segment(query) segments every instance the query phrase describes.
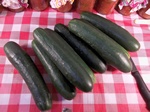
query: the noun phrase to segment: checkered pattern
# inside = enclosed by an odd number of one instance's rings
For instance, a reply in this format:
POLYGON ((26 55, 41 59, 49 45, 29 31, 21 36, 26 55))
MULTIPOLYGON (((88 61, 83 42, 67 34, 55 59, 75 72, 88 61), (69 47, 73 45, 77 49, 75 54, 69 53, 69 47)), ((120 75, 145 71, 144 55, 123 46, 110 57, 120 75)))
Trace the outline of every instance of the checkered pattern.
MULTIPOLYGON (((31 47, 31 42, 33 38, 32 33, 35 28, 40 27, 45 28, 49 28, 53 29, 56 23, 62 23, 67 25, 70 19, 75 18, 79 18, 79 14, 75 12, 61 13, 50 8, 46 10, 41 12, 33 11, 30 9, 20 13, 16 13, 5 11, 0 14, 0 112, 39 112, 31 95, 25 83, 22 78, 18 72, 10 63, 6 57, 4 53, 3 48, 4 44, 9 41, 14 41, 21 45, 32 58, 35 62, 43 76, 52 94, 53 98, 53 104, 52 108, 50 112, 61 112, 65 108, 71 109, 74 112, 148 112, 145 107, 146 106, 137 88, 135 81, 130 73, 123 73, 117 70, 113 70, 111 67, 106 73, 101 74, 99 73, 95 73, 96 78, 96 82, 94 86, 93 91, 88 93, 84 93, 77 89, 77 96, 73 100, 69 101, 64 99, 57 93, 55 89, 51 84, 47 77, 47 75, 40 62, 34 53, 31 47)), ((138 25, 134 23, 134 19, 140 18, 137 14, 133 14, 130 16, 124 17, 120 14, 115 11, 113 13, 103 17, 105 17, 126 29, 140 42, 141 48, 138 52, 130 53, 137 67, 148 87, 150 88, 150 26, 146 25, 138 25)))

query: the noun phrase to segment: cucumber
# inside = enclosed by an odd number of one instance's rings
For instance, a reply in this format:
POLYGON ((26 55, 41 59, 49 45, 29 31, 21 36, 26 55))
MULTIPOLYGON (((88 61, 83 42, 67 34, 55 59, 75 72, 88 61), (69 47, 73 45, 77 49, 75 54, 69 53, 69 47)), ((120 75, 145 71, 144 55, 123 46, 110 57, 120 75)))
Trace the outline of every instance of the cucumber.
POLYGON ((59 34, 60 34, 63 39, 68 43, 69 43, 69 44, 78 54, 86 63, 87 65, 97 72, 104 73, 107 69, 106 65, 105 64, 100 57, 97 56, 87 44, 78 37, 74 35, 74 34, 70 32, 68 28, 64 25, 59 23, 60 24, 56 24, 54 28, 55 31, 59 34))
POLYGON ((69 30, 82 39, 87 43, 105 60, 107 64, 112 66, 118 69, 123 72, 130 72, 132 68, 132 66, 128 56, 129 56, 129 54, 125 49, 112 39, 108 37, 108 36, 92 25, 88 23, 78 19, 73 19, 69 22, 68 26, 69 30))
POLYGON ((50 59, 46 52, 44 52, 44 51, 40 44, 35 40, 33 40, 32 43, 32 47, 34 51, 40 60, 42 64, 47 72, 50 78, 52 83, 58 92, 59 93, 66 99, 68 100, 72 100, 76 95, 76 90, 75 86, 74 86, 67 80, 56 66, 50 59))
POLYGON ((51 30, 48 31, 51 33, 47 33, 47 31, 41 28, 37 28, 33 31, 33 35, 35 39, 36 40, 37 40, 45 50, 50 58, 55 64, 66 78, 76 87, 81 90, 85 92, 88 92, 92 90, 93 86, 92 78, 90 76, 91 74, 94 75, 90 68, 89 68, 81 58, 71 47, 67 42, 60 37, 60 35, 55 32, 51 30))
POLYGON ((126 30, 120 26, 105 18, 90 12, 82 12, 81 14, 81 18, 85 20, 86 20, 91 23, 103 32, 107 34, 107 35, 113 39, 122 46, 128 51, 132 52, 137 51, 140 49, 140 43, 126 30))
MULTIPOLYGON (((74 52, 76 54, 71 56, 73 58, 76 60, 77 63, 81 64, 81 66, 88 72, 89 76, 91 77, 93 83, 95 82, 95 76, 92 70, 89 68, 89 66, 87 66, 87 64, 82 59, 76 52, 74 52), (77 56, 81 59, 77 59, 77 56), (76 56, 76 55, 78 55, 76 56), (82 62, 82 63, 81 63, 82 62)), ((61 42, 59 44, 61 44, 61 46, 64 46, 65 43, 74 51, 73 48, 60 35, 58 39, 60 38, 61 41, 63 41, 63 42, 61 42), (65 42, 64 44, 63 42, 65 42)), ((48 28, 47 28, 45 30, 48 33, 48 35, 51 35, 52 34, 52 30, 48 28)), ((54 30, 53 32, 55 32, 56 34, 59 35, 58 33, 56 33, 54 30)), ((56 41, 59 41, 59 40, 56 40, 56 41)), ((69 54, 70 55, 70 54, 69 54)))
POLYGON ((50 94, 48 89, 41 75, 36 66, 30 57, 17 43, 10 41, 4 45, 4 50, 7 57, 12 64, 19 72, 26 83, 31 93, 38 108, 42 111, 49 110, 51 107, 52 103, 51 94, 50 94))

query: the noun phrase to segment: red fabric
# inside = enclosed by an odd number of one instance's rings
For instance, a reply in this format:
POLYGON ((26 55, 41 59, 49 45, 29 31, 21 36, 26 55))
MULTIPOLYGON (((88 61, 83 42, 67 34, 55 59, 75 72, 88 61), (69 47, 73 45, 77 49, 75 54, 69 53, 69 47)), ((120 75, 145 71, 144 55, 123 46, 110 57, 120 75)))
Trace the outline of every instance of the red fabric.
MULTIPOLYGON (((37 108, 29 90, 26 85, 22 78, 18 72, 10 63, 6 57, 4 53, 3 48, 4 44, 9 41, 14 41, 21 45, 30 55, 35 62, 43 76, 53 97, 53 102, 52 109, 48 112, 61 112, 65 108, 71 109, 74 112, 148 112, 145 103, 142 98, 138 90, 134 79, 130 73, 123 73, 110 67, 108 71, 102 74, 98 73, 95 73, 96 78, 96 82, 94 86, 93 91, 88 93, 84 93, 77 89, 77 96, 73 100, 69 101, 65 100, 60 96, 52 85, 47 77, 46 73, 31 47, 31 42, 33 39, 32 33, 35 28, 40 27, 45 28, 49 28, 53 29, 56 23, 62 23, 67 25, 69 21, 73 18, 79 18, 79 14, 75 12, 63 13, 58 12, 50 8, 49 8, 44 11, 39 12, 28 9, 26 11, 18 13, 14 13, 7 11, 3 11, 0 15, 0 112, 39 112, 38 108, 37 108)), ((146 25, 138 25, 134 23, 134 19, 140 18, 137 14, 133 14, 130 16, 123 16, 115 11, 111 15, 103 16, 121 26, 127 30, 139 41, 141 45, 141 49, 139 51, 130 53, 137 67, 148 87, 150 88, 150 26, 146 25)))

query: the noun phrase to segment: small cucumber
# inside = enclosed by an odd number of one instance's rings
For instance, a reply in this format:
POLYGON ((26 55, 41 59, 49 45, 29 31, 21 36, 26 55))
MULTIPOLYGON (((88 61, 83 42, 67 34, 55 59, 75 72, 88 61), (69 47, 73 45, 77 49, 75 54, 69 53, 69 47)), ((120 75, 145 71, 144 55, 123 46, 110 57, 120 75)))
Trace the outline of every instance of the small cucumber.
POLYGON ((55 32, 51 30, 48 31, 51 33, 47 33, 46 30, 45 30, 41 28, 36 28, 33 33, 34 38, 37 40, 45 50, 50 58, 55 64, 66 78, 76 87, 81 90, 85 92, 88 92, 92 90, 93 86, 92 78, 91 77, 90 78, 91 72, 93 76, 94 75, 90 68, 89 68, 81 58, 71 47, 67 42, 60 37, 60 35, 55 32))
POLYGON ((72 19, 69 23, 68 27, 69 29, 69 30, 82 39, 92 47, 107 63, 123 72, 130 72, 132 68, 132 66, 128 56, 129 56, 128 52, 125 49, 112 39, 108 37, 108 36, 92 25, 88 23, 78 19, 72 19))
POLYGON ((42 111, 49 110, 51 108, 52 102, 51 96, 45 83, 41 75, 36 66, 30 57, 17 43, 10 41, 11 42, 7 42, 4 46, 4 50, 7 57, 12 64, 19 72, 26 83, 28 87, 31 92, 35 102, 38 108, 42 111))
POLYGON ((87 11, 81 13, 81 18, 88 21, 89 22, 95 26, 110 37, 111 38, 113 39, 122 46, 128 51, 132 52, 136 51, 140 49, 140 43, 126 30, 120 26, 105 18, 93 13, 89 12, 85 12, 87 11))
POLYGON ((78 37, 71 32, 69 30, 65 25, 61 24, 56 24, 54 28, 55 31, 59 34, 60 34, 63 39, 68 43, 69 43, 69 44, 79 55, 87 64, 87 65, 93 69, 97 72, 104 73, 107 69, 107 68, 104 62, 91 50, 94 50, 89 47, 91 46, 89 46, 83 41, 78 37))
POLYGON ((33 40, 32 43, 32 47, 36 54, 40 60, 42 64, 47 72, 50 78, 52 83, 58 92, 59 93, 66 99, 68 100, 72 100, 76 95, 76 90, 74 86, 67 80, 56 66, 50 59, 46 52, 44 52, 44 51, 40 44, 35 40, 33 40))

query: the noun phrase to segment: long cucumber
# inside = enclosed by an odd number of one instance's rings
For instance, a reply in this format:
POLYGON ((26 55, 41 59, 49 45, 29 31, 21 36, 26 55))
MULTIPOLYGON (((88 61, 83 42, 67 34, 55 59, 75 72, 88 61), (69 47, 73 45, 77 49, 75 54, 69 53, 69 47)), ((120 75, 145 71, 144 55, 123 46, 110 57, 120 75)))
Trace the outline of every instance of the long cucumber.
POLYGON ((78 37, 71 32, 69 30, 65 25, 61 24, 56 24, 54 28, 57 33, 60 34, 63 39, 68 43, 69 43, 69 44, 79 55, 87 64, 87 65, 93 69, 97 72, 104 73, 107 69, 107 68, 103 60, 92 51, 94 50, 78 37))
POLYGON ((58 92, 59 93, 66 99, 68 100, 72 100, 76 95, 76 88, 67 80, 56 66, 49 57, 45 51, 44 53, 44 51, 40 44, 35 40, 33 40, 32 43, 32 47, 34 50, 36 54, 40 60, 41 62, 48 74, 52 83, 58 92))
POLYGON ((79 19, 73 19, 69 22, 68 26, 69 30, 82 39, 87 43, 94 49, 97 51, 97 52, 107 63, 108 64, 118 69, 123 72, 130 72, 132 68, 132 66, 128 56, 129 56, 129 54, 125 49, 112 39, 98 29, 92 25, 79 19))
POLYGON ((51 96, 47 87, 39 71, 34 63, 30 57, 17 43, 10 41, 4 45, 4 50, 7 57, 12 64, 19 72, 22 77, 26 83, 31 93, 38 108, 42 111, 49 110, 51 108, 52 102, 51 96))
POLYGON ((87 92, 91 91, 93 87, 93 83, 91 78, 89 72, 93 74, 93 73, 90 69, 90 68, 86 67, 86 68, 83 66, 88 66, 85 63, 75 51, 71 48, 69 44, 62 39, 57 33, 51 30, 49 35, 44 29, 40 28, 36 28, 33 33, 34 38, 38 41, 48 54, 50 58, 55 64, 67 79, 75 86, 79 89, 85 92, 87 92), (80 62, 80 63, 77 62, 81 61, 80 62), (86 69, 88 68, 88 70, 86 69))
POLYGON ((99 29, 106 34, 111 38, 113 39, 122 46, 128 51, 132 52, 136 51, 140 49, 140 44, 136 38, 131 35, 128 31, 115 23, 103 17, 93 13, 89 12, 85 12, 87 11, 81 13, 81 18, 85 20, 86 20, 91 23, 99 29))
MULTIPOLYGON (((95 82, 95 76, 93 72, 89 67, 88 65, 87 67, 87 65, 76 52, 74 52, 75 54, 76 55, 72 55, 68 52, 65 52, 69 54, 69 56, 75 60, 76 60, 77 63, 82 66, 84 70, 86 70, 91 78, 93 83, 95 82), (80 59, 78 59, 79 56, 80 59)), ((68 46, 74 51, 75 50, 61 37, 63 36, 59 36, 59 38, 57 38, 59 40, 57 40, 56 41, 58 42, 59 41, 59 44, 60 46, 64 46, 65 44, 66 42, 68 46), (64 41, 65 43, 63 43, 64 41), (62 41, 62 42, 61 43, 61 41, 62 41)), ((47 28, 44 30, 49 34, 47 35, 51 35, 52 34, 52 30, 47 28)), ((56 38, 53 38, 55 39, 56 39, 56 38)), ((57 32, 57 34, 58 34, 58 33, 57 32)))

